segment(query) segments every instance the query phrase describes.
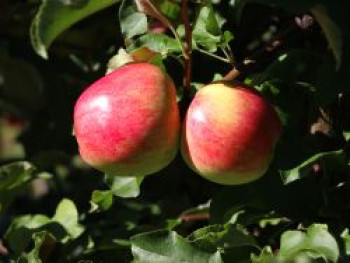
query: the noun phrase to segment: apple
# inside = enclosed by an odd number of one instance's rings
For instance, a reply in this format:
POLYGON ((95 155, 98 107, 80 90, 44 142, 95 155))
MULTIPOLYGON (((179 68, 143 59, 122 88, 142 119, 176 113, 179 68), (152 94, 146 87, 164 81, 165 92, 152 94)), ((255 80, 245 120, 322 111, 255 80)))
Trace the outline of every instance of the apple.
POLYGON ((96 169, 109 174, 121 176, 143 176, 157 172, 169 164, 176 154, 178 149, 180 129, 179 111, 176 99, 176 91, 173 81, 157 66, 147 63, 129 63, 115 70, 98 80, 85 90, 78 99, 74 108, 74 129, 79 148, 80 155, 84 161, 96 169))
POLYGON ((271 105, 256 92, 242 84, 226 82, 217 82, 205 86, 197 92, 188 109, 183 125, 181 144, 181 152, 186 163, 196 172, 208 180, 225 185, 238 185, 254 181, 264 175, 273 157, 275 145, 281 132, 281 126, 279 117, 271 105))

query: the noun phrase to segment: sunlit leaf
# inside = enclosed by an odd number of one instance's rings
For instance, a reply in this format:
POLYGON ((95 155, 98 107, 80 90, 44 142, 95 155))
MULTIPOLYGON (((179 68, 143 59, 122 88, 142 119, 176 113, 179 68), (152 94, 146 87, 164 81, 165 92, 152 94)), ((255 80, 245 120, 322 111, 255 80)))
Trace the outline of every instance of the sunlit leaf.
POLYGON ((283 222, 288 221, 284 218, 282 217, 278 217, 276 214, 275 216, 271 215, 271 217, 266 217, 260 220, 259 222, 259 226, 262 228, 264 228, 268 226, 273 225, 271 226, 277 225, 283 222))
POLYGON ((79 224, 78 213, 77 209, 75 205, 71 200, 67 199, 63 199, 59 204, 56 209, 55 215, 53 216, 52 220, 57 222, 61 224, 67 231, 69 233, 69 237, 67 237, 64 241, 68 240, 69 238, 73 238, 73 239, 79 236, 84 231, 84 227, 79 224))
POLYGON ((341 234, 341 238, 343 239, 345 249, 345 253, 346 255, 350 255, 350 240, 349 229, 345 229, 341 234))
POLYGON ((157 9, 150 0, 135 0, 135 1, 137 8, 138 11, 143 13, 156 19, 162 23, 162 24, 168 28, 172 29, 172 26, 169 20, 160 12, 157 9))
POLYGON ((207 6, 201 7, 201 9, 197 19, 194 26, 192 34, 193 38, 197 45, 202 47, 211 52, 215 52, 217 48, 217 44, 221 42, 221 30, 217 20, 213 9, 207 6))
POLYGON ((271 249, 271 247, 267 246, 263 248, 263 249, 259 255, 253 254, 251 256, 251 262, 254 263, 277 263, 278 261, 274 254, 273 253, 271 249))
POLYGON ((132 50, 143 46, 147 47, 153 51, 162 54, 162 56, 165 56, 170 53, 181 53, 181 47, 178 41, 174 38, 161 34, 155 34, 151 33, 141 36, 140 38, 136 39, 132 46, 128 48, 132 50))
POLYGON ((127 42, 127 40, 132 38, 132 37, 146 33, 148 29, 147 18, 145 14, 137 11, 135 5, 134 7, 133 1, 128 0, 124 0, 121 5, 119 11, 119 20, 122 34, 123 34, 127 42))
POLYGON ((350 139, 350 132, 349 131, 345 131, 344 130, 343 135, 346 141, 349 141, 350 139))
POLYGON ((209 226, 201 228, 195 231, 190 235, 187 237, 190 241, 194 242, 197 246, 207 251, 213 251, 217 250, 217 247, 219 243, 228 232, 229 228, 230 227, 223 225, 209 225, 209 226))
POLYGON ((248 246, 255 247, 257 244, 253 236, 250 235, 243 227, 234 225, 228 223, 223 225, 211 225, 198 229, 188 236, 188 239, 192 241, 199 247, 207 251, 215 251, 219 248, 224 249, 229 249, 235 247, 246 247, 248 246))
POLYGON ((78 213, 74 204, 70 199, 63 199, 59 204, 56 209, 55 215, 51 218, 44 215, 36 214, 38 215, 26 215, 15 218, 8 229, 5 235, 5 240, 9 243, 10 247, 18 257, 29 245, 32 239, 35 239, 37 233, 44 231, 50 233, 55 240, 64 244, 65 243, 80 236, 84 230, 83 226, 78 223, 78 213))
POLYGON ((219 263, 223 262, 219 251, 213 252, 209 252, 201 250, 190 242, 173 231, 154 231, 156 232, 145 233, 134 236, 131 238, 132 248, 132 253, 134 257, 134 262, 143 263, 165 263, 169 262, 173 263, 177 262, 198 263, 206 262, 211 263, 219 263))
POLYGON ((169 0, 156 0, 158 1, 153 1, 158 10, 160 10, 162 14, 163 14, 167 17, 172 20, 176 20, 179 18, 181 9, 179 5, 179 3, 169 0))
POLYGON ((136 177, 127 177, 108 175, 106 173, 105 180, 111 191, 115 196, 126 198, 136 197, 138 196, 140 192, 140 188, 139 188, 144 178, 144 177, 140 176, 136 177))
POLYGON ((225 46, 229 45, 229 44, 234 38, 234 34, 233 36, 232 32, 228 31, 224 31, 223 37, 223 41, 222 45, 225 46))
POLYGON ((90 212, 99 211, 99 210, 102 211, 108 210, 113 204, 113 195, 112 191, 106 190, 107 191, 96 190, 94 191, 93 191, 90 203, 91 203, 91 208, 90 212))
POLYGON ((334 237, 329 233, 326 225, 317 224, 313 224, 308 228, 306 232, 298 231, 287 231, 281 235, 281 244, 279 252, 279 256, 286 259, 293 259, 297 254, 306 251, 310 251, 313 258, 325 258, 334 262, 336 262, 339 256, 339 248, 337 243, 334 237))

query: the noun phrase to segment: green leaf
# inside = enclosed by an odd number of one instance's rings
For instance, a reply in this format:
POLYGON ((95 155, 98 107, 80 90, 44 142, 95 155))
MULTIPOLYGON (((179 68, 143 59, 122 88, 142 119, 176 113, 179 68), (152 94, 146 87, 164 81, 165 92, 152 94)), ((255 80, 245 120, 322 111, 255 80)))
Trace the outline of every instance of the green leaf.
POLYGON ((37 229, 50 222, 50 220, 47 216, 41 215, 26 215, 17 218, 13 220, 5 235, 5 238, 15 255, 19 255, 26 249, 30 242, 32 237, 32 232, 37 229))
POLYGON ((338 245, 335 239, 328 231, 327 225, 318 224, 313 224, 308 228, 306 233, 301 231, 287 231, 281 235, 281 244, 279 252, 279 256, 286 259, 292 259, 296 257, 299 253, 304 253, 306 250, 312 258, 322 258, 330 260, 336 262, 339 256, 339 250, 338 245))
POLYGON ((136 40, 136 41, 128 48, 132 50, 140 47, 145 46, 154 51, 162 54, 162 56, 167 56, 167 54, 172 53, 181 53, 181 47, 178 41, 174 38, 161 34, 156 34, 150 33, 145 35, 144 35, 137 39, 136 40))
POLYGON ((193 243, 180 236, 175 231, 157 231, 153 232, 145 233, 131 237, 132 249, 132 253, 134 257, 134 263, 176 263, 180 262, 189 263, 200 263, 204 262, 211 263, 219 263, 223 262, 219 251, 211 252, 204 251, 195 246, 193 243))
POLYGON ((34 246, 34 247, 29 253, 25 253, 25 254, 21 256, 17 262, 37 263, 41 263, 42 261, 39 254, 41 246, 42 246, 45 241, 47 235, 50 235, 45 231, 41 231, 43 232, 38 232, 33 234, 34 246))
POLYGON ((34 178, 38 177, 36 173, 37 169, 31 163, 24 161, 15 162, 1 166, 0 167, 0 211, 4 210, 11 202, 16 195, 21 189, 29 184, 34 178))
POLYGON ((125 0, 124 0, 121 5, 119 11, 119 20, 121 28, 121 31, 123 35, 126 40, 131 39, 132 37, 146 33, 148 29, 147 18, 147 17, 144 13, 138 12, 137 12, 136 8, 133 3, 133 1, 125 0))
POLYGON ((224 31, 223 37, 223 41, 221 45, 224 47, 228 46, 229 44, 234 38, 233 34, 229 31, 224 31))
POLYGON ((231 222, 232 224, 236 223, 237 219, 244 215, 244 207, 246 206, 259 208, 264 207, 264 201, 261 197, 261 193, 259 189, 255 187, 254 183, 249 185, 236 186, 232 187, 225 187, 215 195, 213 196, 210 207, 210 222, 214 224, 231 222))
POLYGON ((241 226, 237 225, 232 225, 230 224, 227 232, 223 237, 221 241, 225 246, 224 245, 225 248, 244 247, 252 247, 256 248, 257 247, 257 243, 254 237, 247 231, 241 226))
POLYGON ((144 178, 143 176, 137 177, 125 177, 110 175, 105 174, 105 182, 111 190, 97 190, 93 191, 92 196, 90 201, 91 207, 90 212, 105 211, 109 209, 113 204, 113 196, 125 198, 132 198, 137 197, 140 193, 140 186, 144 178))
POLYGON ((313 164, 323 165, 321 164, 331 165, 334 167, 341 167, 342 165, 346 165, 346 156, 343 150, 334 151, 321 153, 320 153, 313 156, 296 167, 290 170, 280 171, 280 174, 284 183, 287 184, 303 178, 309 175, 313 169, 313 164))
POLYGON ((93 212, 97 210, 100 211, 104 211, 109 209, 113 204, 113 194, 112 192, 108 190, 104 191, 99 190, 95 190, 94 192, 93 190, 92 197, 90 202, 91 204, 91 208, 90 212, 93 212))
POLYGON ((343 134, 345 140, 348 141, 350 140, 350 132, 348 131, 344 131, 343 134))
POLYGON ((259 255, 253 254, 251 256, 251 262, 254 263, 275 263, 279 262, 277 258, 274 255, 271 249, 271 247, 267 246, 263 248, 263 249, 259 255))
POLYGON ((312 15, 313 14, 314 15, 317 21, 320 25, 325 34, 326 37, 336 61, 336 68, 339 69, 342 61, 343 49, 343 42, 342 33, 339 27, 338 26, 332 19, 328 14, 324 6, 320 4, 318 4, 311 8, 312 15))
POLYGON ((215 52, 217 49, 217 44, 220 43, 222 36, 221 38, 222 33, 220 27, 216 18, 214 10, 208 6, 203 6, 201 9, 193 29, 192 36, 197 45, 202 47, 210 52, 215 52))
POLYGON ((267 217, 263 218, 259 221, 259 226, 262 228, 264 228, 270 225, 274 226, 287 221, 287 219, 286 218, 275 215, 273 214, 275 213, 270 213, 267 217))
POLYGON ((253 236, 249 235, 249 234, 242 226, 234 225, 229 223, 222 225, 210 225, 206 227, 201 228, 195 231, 190 235, 189 234, 188 239, 192 241, 200 248, 207 251, 215 252, 218 248, 225 249, 225 250, 234 248, 243 247, 253 247, 254 250, 257 244, 253 236))
POLYGON ((63 199, 59 204, 56 209, 55 215, 51 219, 44 215, 26 215, 15 218, 12 222, 5 235, 5 238, 10 246, 15 255, 19 256, 29 246, 32 239, 35 238, 35 234, 45 231, 51 234, 55 239, 64 244, 73 239, 75 239, 82 234, 85 228, 78 223, 78 213, 74 204, 71 200, 63 199))
POLYGON ((120 1, 121 0, 89 0, 85 5, 65 5, 62 1, 52 0, 43 0, 43 1, 37 13, 32 22, 30 30, 31 41, 34 49, 37 53, 37 54, 46 59, 48 58, 47 50, 54 40, 64 31, 72 25, 94 13, 110 6, 120 1))
POLYGON ((16 162, 1 166, 0 169, 0 191, 9 190, 11 190, 23 185, 27 183, 32 179, 34 178, 33 175, 35 168, 31 163, 24 161, 19 161, 21 162, 16 162))
POLYGON ((198 229, 192 233, 192 234, 187 237, 190 241, 194 242, 198 247, 206 251, 210 251, 215 252, 219 243, 228 232, 229 228, 229 226, 221 225, 209 225, 209 226, 198 229))
POLYGON ((177 226, 181 224, 183 222, 179 219, 168 219, 165 222, 165 226, 163 227, 167 230, 172 230, 177 226))
POLYGON ((283 234, 281 238, 281 249, 280 254, 283 256, 288 258, 297 253, 301 250, 306 249, 306 247, 303 243, 307 238, 307 234, 303 232, 299 231, 288 231, 284 233, 283 234))
POLYGON ((343 240, 345 249, 345 253, 346 255, 350 255, 350 240, 349 229, 347 228, 341 233, 341 237, 343 240))
POLYGON ((178 3, 174 2, 170 0, 161 0, 157 1, 154 2, 156 2, 155 4, 156 6, 161 12, 163 14, 170 19, 175 21, 176 20, 178 19, 180 15, 181 9, 178 3), (160 3, 157 3, 158 2, 160 3))
POLYGON ((55 221, 59 223, 66 229, 69 234, 62 242, 66 242, 67 241, 71 238, 75 239, 77 237, 81 235, 84 230, 83 226, 81 226, 78 222, 78 213, 77 209, 75 205, 71 200, 67 199, 63 199, 59 204, 56 209, 55 215, 53 216, 52 221, 55 221))
POLYGON ((128 198, 137 197, 140 193, 140 186, 144 178, 144 177, 140 176, 136 177, 126 177, 110 175, 106 174, 105 177, 105 181, 108 186, 113 194, 114 195, 119 197, 128 198))
POLYGON ((237 247, 231 247, 227 249, 225 249, 225 251, 222 256, 224 261, 225 262, 229 262, 246 263, 250 263, 252 262, 250 258, 253 253, 259 253, 259 249, 257 247, 247 246, 241 246, 237 247))

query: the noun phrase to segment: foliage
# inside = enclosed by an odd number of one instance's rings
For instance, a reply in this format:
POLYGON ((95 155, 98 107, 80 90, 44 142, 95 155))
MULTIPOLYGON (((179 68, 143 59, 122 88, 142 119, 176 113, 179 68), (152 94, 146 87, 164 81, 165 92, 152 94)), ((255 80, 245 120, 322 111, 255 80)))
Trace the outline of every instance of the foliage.
POLYGON ((0 259, 6 262, 131 262, 348 262, 350 255, 350 198, 350 162, 349 158, 350 104, 350 25, 347 1, 284 0, 188 1, 190 31, 185 23, 184 0, 41 0, 22 1, 4 1, 0 23, 0 259), (163 68, 176 83, 180 108, 183 115, 190 100, 198 89, 212 80, 219 80, 235 67, 241 73, 235 78, 252 86, 275 107, 283 124, 283 132, 276 148, 273 162, 262 179, 248 184, 237 186, 221 186, 205 181, 186 166, 179 155, 166 169, 145 178, 103 175, 84 164, 80 158, 72 131, 72 113, 75 101, 86 87, 105 73, 108 60, 122 47, 134 58, 151 62, 163 68), (190 55, 192 59, 192 75, 186 69, 190 55), (189 88, 183 80, 191 80, 189 88))

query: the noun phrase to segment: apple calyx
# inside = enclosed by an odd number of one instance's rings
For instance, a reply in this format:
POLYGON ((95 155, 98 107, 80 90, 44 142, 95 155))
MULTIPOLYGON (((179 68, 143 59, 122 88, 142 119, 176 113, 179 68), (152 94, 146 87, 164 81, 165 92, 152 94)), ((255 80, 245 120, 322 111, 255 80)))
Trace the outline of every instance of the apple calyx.
POLYGON ((106 74, 108 74, 117 69, 127 64, 135 61, 133 57, 133 56, 126 52, 126 50, 122 48, 121 48, 117 51, 119 52, 115 55, 108 61, 106 74))
POLYGON ((113 71, 129 63, 142 62, 152 63, 153 60, 158 57, 161 56, 160 53, 156 52, 152 50, 147 47, 142 47, 137 49, 136 49, 129 53, 124 49, 122 48, 119 49, 117 54, 110 58, 109 62, 108 60, 106 75, 113 71))

